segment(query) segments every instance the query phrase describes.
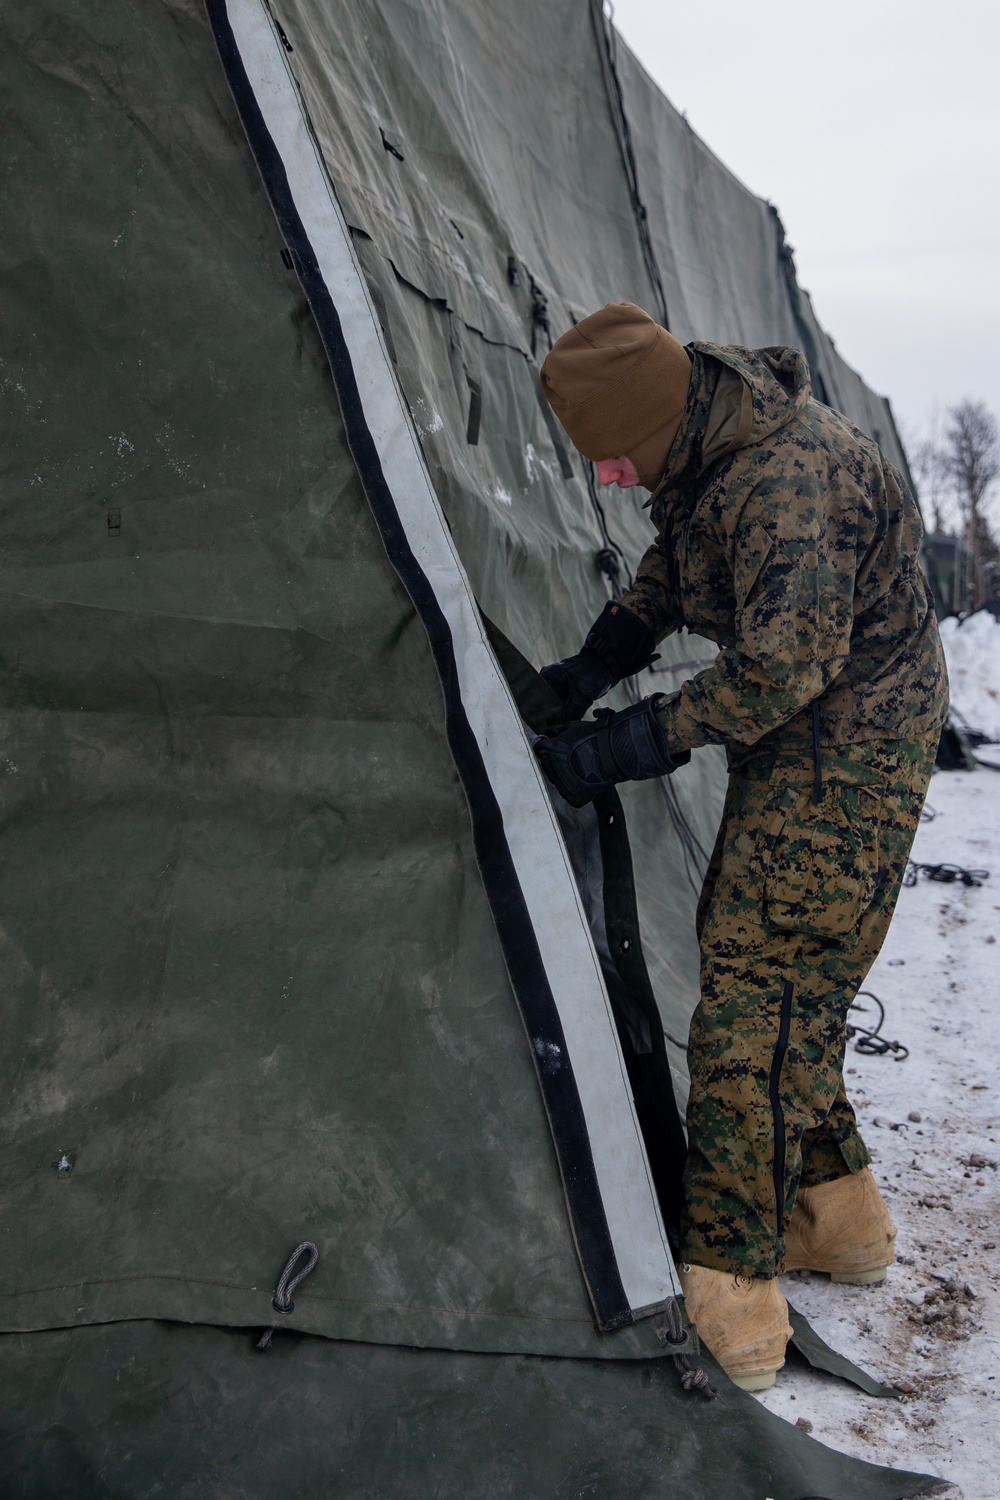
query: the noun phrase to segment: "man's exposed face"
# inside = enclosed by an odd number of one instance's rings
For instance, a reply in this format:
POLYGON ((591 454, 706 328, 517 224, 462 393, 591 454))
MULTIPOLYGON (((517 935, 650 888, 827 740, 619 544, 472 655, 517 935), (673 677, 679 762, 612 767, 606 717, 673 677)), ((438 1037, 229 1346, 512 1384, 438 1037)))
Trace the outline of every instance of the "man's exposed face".
POLYGON ((630 458, 625 455, 621 455, 616 458, 601 460, 596 463, 597 482, 605 486, 616 484, 623 489, 633 487, 641 483, 639 474, 630 458))

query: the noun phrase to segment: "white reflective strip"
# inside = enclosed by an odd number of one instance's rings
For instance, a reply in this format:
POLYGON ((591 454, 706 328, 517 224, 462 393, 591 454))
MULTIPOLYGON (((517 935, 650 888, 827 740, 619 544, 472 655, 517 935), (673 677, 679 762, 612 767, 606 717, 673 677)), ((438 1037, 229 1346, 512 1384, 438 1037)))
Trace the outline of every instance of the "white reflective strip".
POLYGON ((560 832, 516 706, 486 638, 475 600, 437 499, 343 216, 317 149, 279 39, 262 0, 227 0, 228 14, 244 66, 270 134, 283 161, 292 196, 342 324, 368 424, 403 528, 451 629, 463 703, 503 816, 508 842, 565 1035, 619 1271, 630 1307, 636 1311, 656 1306, 679 1290, 603 979, 560 832))

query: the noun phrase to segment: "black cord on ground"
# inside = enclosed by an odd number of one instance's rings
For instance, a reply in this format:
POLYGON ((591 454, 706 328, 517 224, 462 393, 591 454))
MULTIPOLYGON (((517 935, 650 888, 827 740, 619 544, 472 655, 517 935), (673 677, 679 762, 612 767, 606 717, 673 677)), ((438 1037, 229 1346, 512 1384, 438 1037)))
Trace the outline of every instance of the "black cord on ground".
POLYGON ((958 720, 969 746, 974 749, 980 746, 1000 743, 997 739, 980 729, 971 726, 967 718, 952 703, 949 708, 950 715, 958 720))
POLYGON ((903 1061, 909 1056, 909 1049, 903 1044, 897 1041, 891 1041, 879 1034, 885 1019, 885 1007, 878 997, 871 991, 859 991, 850 1009, 865 1013, 865 1007, 859 1005, 858 1001, 863 997, 873 1001, 878 1008, 878 1019, 874 1028, 868 1028, 849 1021, 846 1030, 848 1041, 856 1038, 854 1050, 862 1055, 877 1056, 892 1054, 895 1061, 903 1061))
POLYGON ((946 884, 959 883, 968 888, 981 886, 984 881, 989 878, 990 871, 982 869, 969 869, 950 863, 927 863, 908 860, 902 882, 905 887, 915 887, 922 872, 929 880, 946 884))

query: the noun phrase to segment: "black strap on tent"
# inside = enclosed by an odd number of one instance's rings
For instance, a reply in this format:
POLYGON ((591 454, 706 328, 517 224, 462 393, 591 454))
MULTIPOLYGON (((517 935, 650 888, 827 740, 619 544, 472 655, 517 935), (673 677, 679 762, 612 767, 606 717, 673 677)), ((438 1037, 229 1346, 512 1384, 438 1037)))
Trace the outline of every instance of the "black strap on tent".
MULTIPOLYGON (((645 960, 640 930, 630 843, 619 792, 613 787, 594 800, 599 835, 602 894, 607 950, 599 955, 641 1131, 668 1237, 676 1250, 679 1246, 683 1167, 687 1149, 664 1040, 662 1021, 645 960)), ((489 638, 525 723, 541 733, 559 704, 556 695, 530 663, 487 616, 482 615, 489 638)))
POLYGON ((533 359, 537 352, 537 337, 539 332, 543 333, 546 339, 548 349, 551 350, 553 343, 547 297, 529 270, 528 274, 531 299, 531 352, 533 359))
POLYGON ((622 155, 643 256, 649 278, 657 299, 657 316, 664 327, 669 329, 668 311, 662 280, 649 226, 647 211, 639 190, 637 167, 617 64, 617 35, 611 19, 605 14, 603 0, 591 0, 591 12, 607 86, 612 115, 622 155))

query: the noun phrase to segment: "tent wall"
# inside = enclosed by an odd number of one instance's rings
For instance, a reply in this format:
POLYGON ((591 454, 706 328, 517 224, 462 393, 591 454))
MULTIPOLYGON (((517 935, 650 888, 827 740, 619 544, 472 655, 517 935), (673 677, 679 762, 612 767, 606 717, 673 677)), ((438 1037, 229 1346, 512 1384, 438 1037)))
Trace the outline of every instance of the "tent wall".
MULTIPOLYGON (((291 1245, 324 1223, 338 1271, 319 1271, 298 1316, 328 1334, 521 1348, 576 1352, 592 1338, 542 1112, 521 1037, 476 851, 427 639, 372 524, 315 327, 291 269, 195 4, 89 10, 54 0, 6 21, 8 155, 10 460, 4 567, 10 986, 27 1042, 12 1051, 8 1135, 13 1166, 11 1327, 139 1314, 265 1320, 271 1279, 291 1245), (503 1226, 519 1222, 522 1261, 552 1272, 514 1286, 503 1226), (372 1099, 368 1079, 398 1076, 395 1050, 412 1029, 403 1089, 372 1099), (430 1209, 422 1184, 438 1133, 449 1142, 430 1209), (262 1205, 249 1226, 220 1206, 246 1196, 262 1205), (67 1234, 78 1249, 72 1277, 57 1269, 67 1234), (266 1166, 288 1156, 311 1164, 311 1177, 266 1166), (462 1248, 463 1232, 493 1245, 488 1256, 462 1248), (468 993, 487 1033, 469 1033, 468 993), (345 1219, 331 1205, 362 1197, 345 1219)), ((621 295, 655 307, 661 266, 668 298, 717 337, 792 337, 771 216, 717 164, 705 166, 666 105, 620 53, 621 97, 609 90, 603 19, 595 8, 553 3, 527 28, 490 5, 372 1, 340 8, 287 0, 269 37, 287 62, 367 275, 391 371, 406 397, 430 477, 476 601, 518 649, 537 663, 573 648, 608 594, 607 553, 634 567, 649 527, 634 495, 599 503, 539 399, 536 367, 551 338, 589 308, 621 295), (697 259, 712 217, 742 224, 752 272, 697 259), (635 182, 622 169, 623 108, 635 142, 657 142, 662 167, 710 182, 695 194, 658 177, 639 149, 635 182), (636 230, 636 181, 649 201, 653 261, 636 230)), ((626 796, 645 946, 678 1077, 697 980, 692 907, 724 787, 720 753, 706 751, 669 784, 632 787, 626 796)), ((695 638, 671 638, 646 686, 667 687, 712 649, 695 638)))
MULTIPOLYGON (((293 1246, 312 1237, 322 1257, 287 1324, 342 1338, 558 1353, 658 1351, 650 1325, 601 1339, 594 1326, 542 1100, 480 872, 429 640, 383 546, 349 449, 323 345, 283 246, 201 8, 195 4, 92 7, 54 0, 5 17, 6 255, 4 265, 6 472, 2 565, 5 1071, 4 1325, 15 1330, 145 1316, 257 1325, 270 1322, 273 1282, 293 1246)), ((607 1052, 628 1107, 612 1031, 607 1052)))
MULTIPOLYGON (((3 1074, 4 1186, 0 1352, 0 1472, 5 1495, 216 1496, 551 1493, 756 1495, 849 1492, 864 1500, 898 1500, 928 1483, 830 1454, 725 1384, 712 1405, 680 1391, 653 1320, 599 1334, 534 1055, 517 1014, 509 948, 489 891, 482 834, 456 752, 446 668, 376 514, 332 345, 303 292, 301 244, 283 245, 204 12, 194 0, 45 0, 2 13, 5 246, 2 262, 5 502, 0 522, 3 1074), (287 1252, 306 1236, 320 1246, 320 1264, 280 1318, 270 1293, 287 1252), (249 1329, 281 1324, 266 1358, 249 1329)), ((377 449, 386 473, 414 431, 461 560, 511 684, 539 661, 573 645, 607 593, 609 541, 633 567, 648 530, 633 498, 605 517, 539 403, 535 368, 550 336, 599 301, 624 294, 650 306, 658 292, 637 227, 596 14, 566 0, 518 27, 491 6, 390 3, 383 7, 292 5, 269 37, 292 67, 370 286, 370 326, 410 405, 377 449), (598 253, 589 255, 595 196, 605 208, 598 253)), ((711 838, 723 784, 718 755, 700 755, 671 792, 637 787, 629 799, 644 925, 662 1014, 680 1032, 696 986, 691 921, 699 851, 711 838)), ((646 985, 618 808, 597 841, 604 899, 580 881, 604 975, 636 994, 646 985)), ((650 1003, 605 1033, 626 1106, 625 1035, 654 1019, 650 1003)), ((709 650, 704 641, 669 642, 657 685, 709 650)))

